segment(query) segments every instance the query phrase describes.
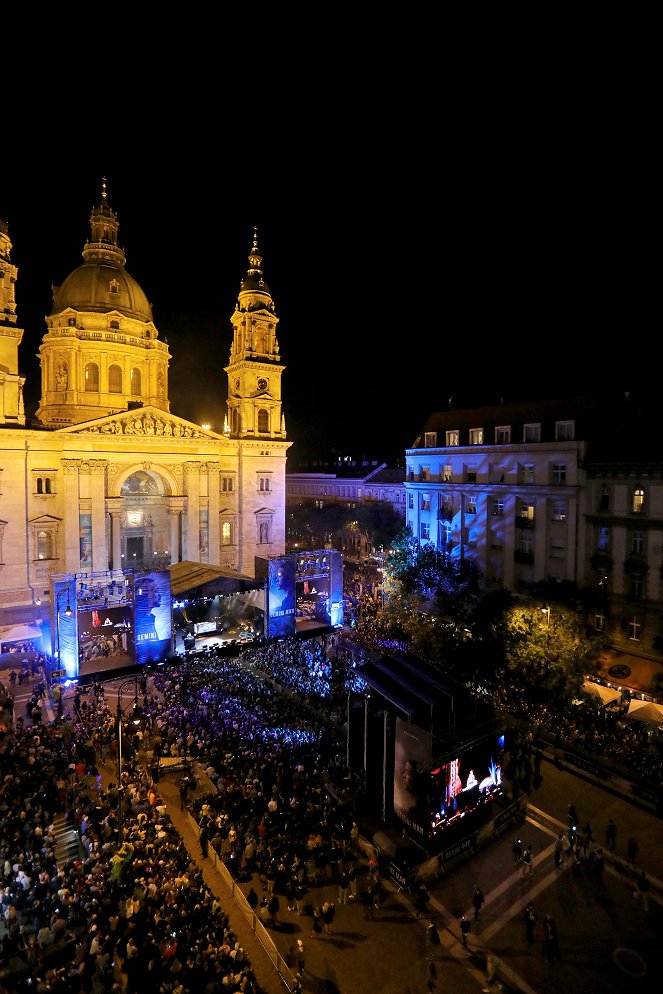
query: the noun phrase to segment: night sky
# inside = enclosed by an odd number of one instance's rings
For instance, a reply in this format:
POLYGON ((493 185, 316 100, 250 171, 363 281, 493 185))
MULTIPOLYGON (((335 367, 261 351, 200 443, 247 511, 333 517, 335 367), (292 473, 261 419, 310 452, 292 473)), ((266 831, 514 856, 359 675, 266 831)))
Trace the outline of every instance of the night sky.
POLYGON ((18 155, 0 173, 0 216, 9 224, 13 261, 19 268, 16 294, 19 325, 26 330, 19 355, 28 418, 35 412, 41 390, 37 352, 51 304, 51 284, 59 285, 81 262, 91 209, 100 202, 102 176, 107 176, 108 200, 119 219, 119 243, 126 253, 128 270, 151 300, 156 327, 171 349, 169 393, 173 414, 222 430, 231 335, 230 318, 248 262, 253 226, 257 224, 264 275, 275 302, 283 365, 283 406, 290 440, 289 469, 313 455, 336 453, 374 456, 393 464, 413 441, 429 413, 452 406, 499 403, 614 386, 629 390, 655 372, 653 364, 629 358, 629 349, 660 336, 658 307, 652 309, 653 257, 641 236, 644 191, 624 183, 616 164, 598 171, 588 144, 572 170, 566 148, 548 148, 543 166, 541 141, 527 158, 502 151, 489 162, 475 148, 433 161, 434 142, 415 150, 407 168, 365 145, 351 160, 335 152, 324 160, 288 162, 276 168, 223 158, 142 156, 136 150, 118 162, 73 154, 53 155, 39 182, 18 155))

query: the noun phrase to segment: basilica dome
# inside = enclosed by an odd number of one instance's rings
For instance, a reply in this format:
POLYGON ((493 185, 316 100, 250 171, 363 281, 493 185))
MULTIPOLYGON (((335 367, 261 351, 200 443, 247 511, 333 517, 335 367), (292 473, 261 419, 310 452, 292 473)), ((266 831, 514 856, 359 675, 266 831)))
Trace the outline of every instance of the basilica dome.
POLYGON ((60 287, 53 287, 53 315, 60 313, 68 308, 81 312, 94 312, 117 311, 126 316, 144 322, 153 321, 152 309, 143 290, 123 266, 117 264, 112 260, 106 260, 97 258, 90 259, 71 273, 60 287))

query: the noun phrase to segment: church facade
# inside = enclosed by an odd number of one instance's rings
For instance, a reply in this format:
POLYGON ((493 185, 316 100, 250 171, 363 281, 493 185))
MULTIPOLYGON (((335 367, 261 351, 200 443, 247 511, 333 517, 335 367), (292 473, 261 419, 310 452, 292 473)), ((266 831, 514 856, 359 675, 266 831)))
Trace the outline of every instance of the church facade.
POLYGON ((110 207, 104 183, 100 204, 90 212, 91 236, 83 248, 83 262, 53 293, 53 305, 40 348, 41 394, 34 427, 27 426, 17 352, 23 336, 16 311, 15 286, 20 274, 12 263, 8 221, 0 219, 0 623, 16 608, 25 608, 51 597, 53 576, 123 570, 158 570, 180 561, 202 562, 253 578, 256 558, 282 555, 285 550, 285 472, 288 443, 281 397, 282 372, 274 303, 265 279, 255 230, 232 321, 233 339, 227 367, 227 415, 223 433, 216 433, 171 413, 168 395, 169 349, 159 336, 146 295, 126 270, 124 253, 118 244, 118 216, 110 207))

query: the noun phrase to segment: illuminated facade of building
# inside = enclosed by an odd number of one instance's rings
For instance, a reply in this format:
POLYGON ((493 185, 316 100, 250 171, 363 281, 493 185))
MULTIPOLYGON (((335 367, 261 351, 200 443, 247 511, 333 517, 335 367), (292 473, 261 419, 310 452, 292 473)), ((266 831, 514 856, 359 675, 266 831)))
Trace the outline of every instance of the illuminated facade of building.
POLYGON ((17 269, 12 263, 8 221, 0 222, 0 611, 29 606, 50 595, 52 576, 132 569, 160 569, 172 562, 195 561, 253 577, 255 557, 281 555, 285 550, 285 468, 288 443, 281 399, 282 372, 274 303, 261 269, 262 262, 255 231, 248 258, 249 263, 232 316, 233 338, 227 367, 227 420, 220 434, 171 414, 168 392, 169 349, 159 336, 146 295, 125 268, 125 255, 118 243, 118 218, 109 205, 104 184, 100 204, 90 212, 91 236, 83 248, 83 261, 53 293, 53 305, 40 348, 41 392, 36 427, 26 427, 17 351, 24 332, 18 327, 15 299, 17 269))
POLYGON ((663 657, 663 541, 663 459, 660 455, 660 411, 643 408, 628 395, 615 398, 581 397, 432 413, 406 457, 407 523, 421 543, 430 543, 455 558, 475 561, 488 589, 500 587, 525 595, 533 583, 552 580, 573 582, 590 594, 590 624, 604 632, 614 649, 660 662, 663 657))

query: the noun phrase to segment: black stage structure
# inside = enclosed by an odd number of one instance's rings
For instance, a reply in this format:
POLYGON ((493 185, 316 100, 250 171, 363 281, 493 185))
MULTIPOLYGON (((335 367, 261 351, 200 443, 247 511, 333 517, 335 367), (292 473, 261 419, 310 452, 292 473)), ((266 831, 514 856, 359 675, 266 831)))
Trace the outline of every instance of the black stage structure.
POLYGON ((433 873, 458 855, 472 849, 518 815, 521 805, 514 801, 501 776, 506 734, 491 703, 471 693, 468 688, 412 655, 395 653, 381 656, 373 654, 355 670, 366 686, 348 698, 348 767, 365 782, 364 816, 375 819, 374 844, 389 860, 389 873, 401 884, 419 867, 433 873))

